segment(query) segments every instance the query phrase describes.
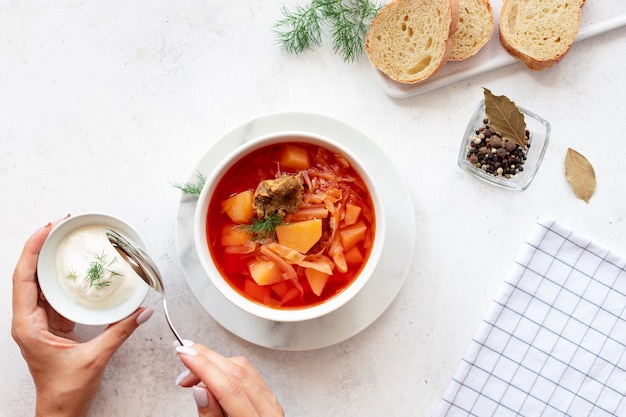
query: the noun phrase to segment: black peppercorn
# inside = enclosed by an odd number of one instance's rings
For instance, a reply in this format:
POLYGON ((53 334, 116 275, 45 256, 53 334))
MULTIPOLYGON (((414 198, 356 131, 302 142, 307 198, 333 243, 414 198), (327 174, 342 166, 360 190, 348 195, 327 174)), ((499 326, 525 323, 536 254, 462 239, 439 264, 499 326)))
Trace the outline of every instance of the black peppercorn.
MULTIPOLYGON (((470 145, 467 154, 467 158, 470 163, 478 168, 492 175, 511 178, 518 173, 523 171, 523 165, 526 158, 527 149, 525 150, 513 141, 505 140, 490 126, 487 118, 485 118, 482 125, 475 130, 475 134, 471 139, 470 145)), ((526 134, 527 148, 530 148, 530 133, 527 129, 526 134)))

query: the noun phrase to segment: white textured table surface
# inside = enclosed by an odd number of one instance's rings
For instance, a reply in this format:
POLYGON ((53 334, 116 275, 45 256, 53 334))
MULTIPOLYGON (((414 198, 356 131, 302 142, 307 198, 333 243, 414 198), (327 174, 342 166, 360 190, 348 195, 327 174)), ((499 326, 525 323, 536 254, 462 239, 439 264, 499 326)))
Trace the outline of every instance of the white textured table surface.
MULTIPOLYGON (((328 45, 297 57, 281 54, 270 27, 281 17, 282 2, 222 1, 117 1, 42 1, 0 2, 0 252, 0 322, 1 416, 28 416, 34 411, 34 389, 26 365, 10 335, 11 274, 24 241, 35 229, 70 212, 103 211, 120 216, 138 229, 164 274, 172 317, 181 333, 224 354, 247 356, 258 367, 291 416, 430 416, 449 381, 471 337, 538 215, 551 217, 621 253, 626 253, 626 132, 626 81, 625 28, 578 43, 558 66, 535 74, 516 64, 403 101, 389 98, 381 89, 365 57, 354 64, 344 64, 328 45), (184 280, 176 251, 175 225, 180 195, 170 183, 187 179, 201 154, 221 135, 253 117, 284 111, 315 112, 339 118, 367 134, 385 150, 409 186, 414 204, 417 240, 411 268, 399 296, 374 324, 348 341, 320 350, 293 352, 269 350, 241 340, 219 326, 196 300, 184 280), (535 182, 523 194, 497 189, 468 176, 456 166, 457 151, 467 121, 482 95, 482 86, 504 95, 551 121, 552 140, 535 182), (564 177, 563 159, 569 146, 585 154, 595 167, 599 187, 588 205, 575 198, 564 177)), ((182 368, 171 347, 172 337, 161 313, 160 299, 153 293, 146 302, 158 311, 113 357, 90 416, 163 416, 196 415, 191 393, 173 385, 182 368)), ((99 329, 80 328, 85 339, 99 329)))

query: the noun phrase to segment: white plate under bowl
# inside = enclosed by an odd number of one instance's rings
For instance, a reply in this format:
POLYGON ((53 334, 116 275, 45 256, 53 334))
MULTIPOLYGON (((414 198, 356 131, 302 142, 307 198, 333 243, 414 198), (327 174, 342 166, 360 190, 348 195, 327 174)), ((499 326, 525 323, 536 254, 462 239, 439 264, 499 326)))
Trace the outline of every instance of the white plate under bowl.
POLYGON ((44 243, 40 252, 37 267, 40 287, 49 304, 62 316, 76 323, 88 325, 102 325, 117 322, 131 315, 144 301, 150 289, 146 283, 141 281, 132 295, 122 303, 116 306, 104 309, 94 308, 89 308, 79 303, 63 289, 57 276, 56 257, 57 249, 64 238, 70 233, 77 229, 87 226, 101 226, 109 227, 126 235, 144 248, 144 244, 137 232, 129 225, 117 217, 101 213, 85 213, 69 217, 55 226, 50 233, 44 243))
POLYGON ((195 197, 183 195, 180 202, 176 230, 179 259, 188 284, 202 306, 223 327, 239 337, 257 345, 273 349, 298 351, 322 348, 344 341, 368 327, 383 313, 395 298, 403 284, 412 260, 415 241, 415 221, 411 198, 405 183, 396 170, 391 161, 374 142, 360 131, 340 121, 323 115, 306 113, 280 113, 256 118, 241 125, 217 140, 199 161, 190 176, 188 181, 195 182, 198 172, 208 177, 216 166, 231 152, 242 144, 261 136, 276 132, 295 130, 322 135, 333 138, 355 153, 368 169, 378 184, 382 199, 385 204, 385 215, 387 223, 385 241, 390 242, 383 249, 378 266, 366 286, 347 304, 327 315, 303 322, 276 322, 252 316, 230 303, 211 283, 200 263, 194 245, 194 217, 196 202, 195 197))

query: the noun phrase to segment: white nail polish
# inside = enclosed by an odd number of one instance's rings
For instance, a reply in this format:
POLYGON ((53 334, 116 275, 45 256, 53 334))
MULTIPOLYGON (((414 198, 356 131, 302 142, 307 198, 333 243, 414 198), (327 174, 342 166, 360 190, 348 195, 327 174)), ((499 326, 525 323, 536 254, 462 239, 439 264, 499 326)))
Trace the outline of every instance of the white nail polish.
MULTIPOLYGON (((186 346, 190 347, 194 345, 196 343, 192 341, 187 339, 184 339, 182 340, 183 344, 182 346, 186 346)), ((175 348, 181 346, 181 344, 178 340, 174 340, 173 343, 173 347, 175 348)))
POLYGON ((154 313, 154 309, 150 308, 148 308, 143 311, 137 316, 136 321, 137 325, 141 325, 148 321, 154 313))
POLYGON ((208 405, 209 401, 206 389, 194 386, 192 390, 193 390, 193 393, 194 399, 196 403, 199 408, 206 408, 208 405))
POLYGON ((180 346, 176 347, 176 351, 180 354, 183 354, 189 356, 197 356, 198 354, 198 352, 194 349, 190 347, 186 346, 180 346))
POLYGON ((175 382, 175 385, 180 385, 180 383, 192 372, 188 369, 185 369, 177 378, 175 382))

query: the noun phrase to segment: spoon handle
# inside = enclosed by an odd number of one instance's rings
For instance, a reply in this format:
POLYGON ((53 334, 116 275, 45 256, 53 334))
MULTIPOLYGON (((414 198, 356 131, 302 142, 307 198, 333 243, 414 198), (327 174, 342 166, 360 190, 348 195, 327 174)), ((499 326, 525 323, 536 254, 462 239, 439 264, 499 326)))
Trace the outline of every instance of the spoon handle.
POLYGON ((172 323, 168 312, 166 299, 163 295, 162 298, 165 317, 168 325, 170 329, 181 346, 183 346, 183 340, 175 329, 172 323))

